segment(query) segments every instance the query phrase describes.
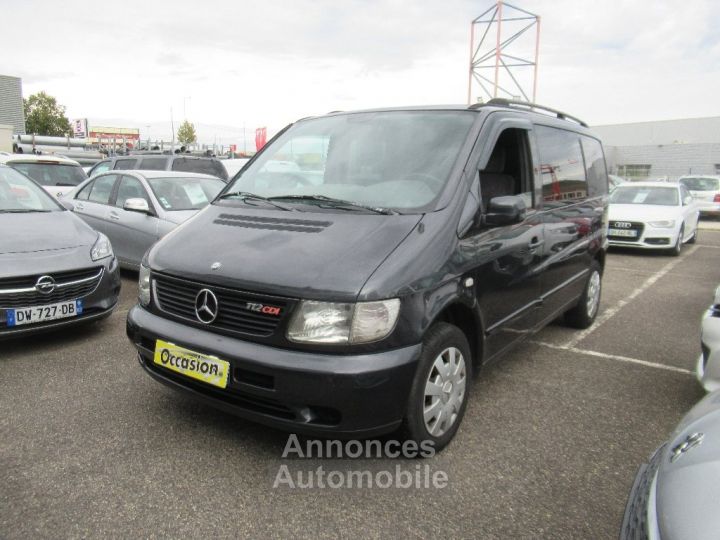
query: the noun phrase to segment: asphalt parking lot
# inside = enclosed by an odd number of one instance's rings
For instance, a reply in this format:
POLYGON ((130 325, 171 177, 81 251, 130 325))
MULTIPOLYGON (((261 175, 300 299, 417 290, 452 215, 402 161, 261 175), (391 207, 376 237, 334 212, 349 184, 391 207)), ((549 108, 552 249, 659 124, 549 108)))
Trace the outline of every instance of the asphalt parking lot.
MULTIPOLYGON (((608 258, 601 311, 594 327, 581 333, 553 324, 482 373, 476 382, 462 428, 449 448, 428 462, 433 471, 445 471, 450 481, 445 489, 272 489, 288 435, 219 412, 160 386, 143 373, 125 336, 125 316, 136 295, 135 275, 124 275, 121 307, 106 321, 87 328, 0 344, 0 538, 213 536, 328 537, 491 537, 616 538, 636 468, 703 394, 692 373, 699 350, 699 319, 720 279, 720 231, 703 230, 696 246, 686 246, 681 258, 614 250, 608 258)), ((359 460, 348 461, 296 460, 291 465, 300 470, 343 468, 394 468, 395 463, 359 460)), ((418 463, 400 462, 411 471, 418 463)))

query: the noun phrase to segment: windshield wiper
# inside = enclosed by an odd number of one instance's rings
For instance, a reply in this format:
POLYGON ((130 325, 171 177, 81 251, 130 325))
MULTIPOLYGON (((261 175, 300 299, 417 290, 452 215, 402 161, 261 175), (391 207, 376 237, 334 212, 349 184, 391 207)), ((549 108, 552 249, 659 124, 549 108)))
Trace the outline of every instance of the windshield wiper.
POLYGON ((0 213, 45 213, 50 212, 53 210, 31 209, 0 209, 0 213))
POLYGON ((274 202, 268 198, 253 193, 241 191, 237 191, 235 192, 230 192, 219 196, 218 199, 220 200, 233 197, 237 198, 244 202, 249 200, 253 200, 265 202, 279 209, 286 211, 294 211, 294 209, 285 206, 274 202))
POLYGON ((391 209, 379 207, 375 207, 354 202, 320 195, 285 195, 283 196, 276 196, 268 198, 271 200, 278 200, 315 201, 323 203, 328 206, 335 208, 349 210, 365 210, 380 214, 389 215, 399 214, 391 209))

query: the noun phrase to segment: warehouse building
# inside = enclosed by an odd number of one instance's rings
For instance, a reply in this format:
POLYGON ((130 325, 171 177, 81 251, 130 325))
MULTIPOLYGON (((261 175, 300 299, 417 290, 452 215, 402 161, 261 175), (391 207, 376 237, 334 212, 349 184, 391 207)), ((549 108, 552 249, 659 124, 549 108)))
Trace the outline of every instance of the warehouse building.
POLYGON ((22 83, 21 78, 3 75, 0 75, 0 125, 8 125, 12 126, 13 132, 17 134, 25 134, 25 123, 22 93, 22 83))
POLYGON ((720 175, 720 117, 683 119, 597 126, 592 127, 605 146, 606 158, 610 172, 620 176, 635 179, 667 177, 673 179, 686 174, 703 174, 720 175))

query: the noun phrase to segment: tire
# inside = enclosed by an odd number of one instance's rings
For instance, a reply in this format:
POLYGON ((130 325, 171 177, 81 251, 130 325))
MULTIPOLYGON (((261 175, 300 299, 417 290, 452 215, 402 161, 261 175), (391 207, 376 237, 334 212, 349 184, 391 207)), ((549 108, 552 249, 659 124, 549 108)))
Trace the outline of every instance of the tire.
POLYGON ((579 329, 585 329, 591 326, 595 320, 599 310, 602 288, 602 271, 598 261, 593 261, 590 267, 590 272, 582 295, 576 305, 565 313, 565 322, 568 326, 579 329))
POLYGON ((682 251, 684 231, 684 224, 681 226, 675 246, 669 250, 669 254, 676 257, 680 255, 682 251))
POLYGON ((408 400, 406 415, 401 432, 405 439, 414 441, 418 444, 428 440, 432 441, 436 452, 442 450, 454 437, 462 421, 469 397, 472 372, 472 359, 469 345, 465 334, 455 326, 441 321, 433 325, 427 332, 423 341, 422 351, 408 400), (452 365, 452 357, 453 351, 456 368, 455 373, 438 368, 452 365), (426 422, 426 411, 430 412, 426 422))

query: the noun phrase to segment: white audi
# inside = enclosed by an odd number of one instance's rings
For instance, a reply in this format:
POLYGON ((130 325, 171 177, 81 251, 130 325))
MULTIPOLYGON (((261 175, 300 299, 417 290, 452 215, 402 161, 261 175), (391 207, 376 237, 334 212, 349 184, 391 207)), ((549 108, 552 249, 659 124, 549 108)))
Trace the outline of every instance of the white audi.
POLYGON ((696 239, 699 215, 699 206, 687 187, 679 183, 657 182, 634 182, 620 185, 614 189, 609 198, 609 210, 608 241, 611 246, 668 250, 674 255, 679 255, 684 243, 694 243, 696 239))

